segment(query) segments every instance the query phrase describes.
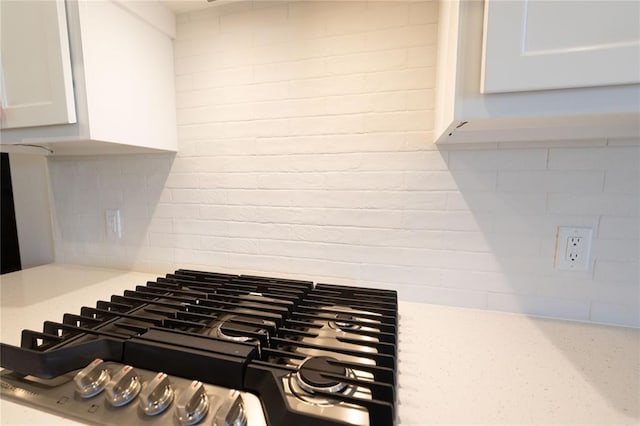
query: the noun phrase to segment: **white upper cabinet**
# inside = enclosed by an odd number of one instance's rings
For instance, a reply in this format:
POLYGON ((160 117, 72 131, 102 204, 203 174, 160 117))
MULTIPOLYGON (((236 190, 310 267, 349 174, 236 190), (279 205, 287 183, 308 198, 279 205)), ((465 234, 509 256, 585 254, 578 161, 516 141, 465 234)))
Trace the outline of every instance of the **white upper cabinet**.
POLYGON ((436 100, 435 138, 437 143, 503 142, 635 138, 640 137, 640 65, 639 22, 640 2, 634 1, 500 1, 442 0, 440 4, 436 100))
POLYGON ((65 6, 63 1, 3 1, 0 8, 0 17, 1 63, 0 67, 2 112, 0 116, 0 128, 15 128, 59 124, 75 123, 76 119, 65 6))
POLYGON ((54 1, 1 1, 2 29, 3 100, 6 104, 1 137, 2 150, 21 150, 20 145, 36 145, 43 148, 40 152, 67 155, 177 151, 177 138, 172 40, 175 36, 175 17, 163 4, 153 1, 80 0, 54 1), (57 105, 44 112, 39 106, 55 100, 57 105), (52 40, 52 27, 59 30, 52 40), (66 96, 66 102, 57 102, 62 95, 66 96), (5 22, 10 23, 5 39, 5 22), (68 31, 68 41, 61 36, 68 31), (62 118, 51 121, 53 115, 62 118))
POLYGON ((506 1, 486 0, 485 5, 483 81, 482 93, 493 93, 628 84, 640 82, 640 1, 574 1, 525 0, 519 1, 506 1))

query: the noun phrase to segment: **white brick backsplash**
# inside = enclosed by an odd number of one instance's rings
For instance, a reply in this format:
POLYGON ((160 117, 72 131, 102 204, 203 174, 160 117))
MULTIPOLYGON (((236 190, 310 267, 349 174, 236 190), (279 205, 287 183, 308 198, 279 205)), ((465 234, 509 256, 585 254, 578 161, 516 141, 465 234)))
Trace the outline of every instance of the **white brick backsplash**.
POLYGON ((329 58, 325 60, 327 73, 336 75, 341 74, 366 73, 391 70, 405 67, 407 63, 407 51, 404 47, 403 49, 395 49, 379 51, 366 52, 340 56, 329 58))
POLYGON ((170 191, 171 197, 170 195, 171 201, 179 203, 185 203, 198 204, 203 202, 203 191, 196 189, 172 189, 170 191))
POLYGON ((259 175, 255 174, 237 173, 209 173, 203 174, 199 177, 199 186, 204 189, 223 188, 254 188, 258 187, 259 175))
POLYGON ((605 147, 607 143, 606 139, 603 138, 599 139, 558 140, 536 141, 515 141, 499 142, 497 145, 498 148, 514 149, 522 149, 557 148, 588 148, 605 147))
MULTIPOLYGON (((197 19, 190 19, 189 22, 180 27, 185 29, 181 34, 183 40, 196 40, 204 36, 208 36, 211 37, 219 32, 219 21, 217 13, 216 15, 205 18, 201 16, 197 19)), ((182 47, 181 45, 175 47, 182 47)))
POLYGON ((166 186, 169 188, 197 188, 199 185, 199 181, 200 179, 198 175, 188 173, 180 174, 174 173, 169 175, 166 182, 166 186))
POLYGON ((534 294, 536 290, 531 277, 523 275, 515 277, 499 272, 490 272, 450 269, 442 271, 442 285, 446 287, 503 293, 508 293, 522 295, 534 294))
POLYGON ((181 76, 176 76, 176 80, 175 78, 176 84, 176 89, 177 93, 180 93, 189 91, 193 89, 193 77, 190 75, 185 75, 181 76))
POLYGON ((149 232, 149 241, 151 246, 176 248, 183 249, 198 249, 204 247, 202 242, 203 238, 197 235, 163 233, 153 232, 149 232))
POLYGON ((576 193, 587 192, 595 192, 602 191, 604 182, 604 173, 596 171, 555 171, 500 171, 498 174, 498 190, 512 192, 548 192, 552 193, 559 192, 572 192, 576 193))
POLYGON ((616 138, 612 139, 608 139, 607 141, 607 145, 610 146, 639 146, 640 144, 640 138, 616 138))
POLYGON ((411 131, 420 130, 427 130, 433 128, 433 111, 428 110, 422 111, 394 112, 385 113, 367 114, 364 118, 364 129, 366 133, 371 133, 389 131, 396 131, 407 130, 411 131))
POLYGON ((222 130, 222 124, 200 124, 198 125, 184 125, 178 126, 177 131, 178 139, 190 140, 199 139, 213 139, 217 136, 219 136, 222 130))
POLYGON ((447 249, 468 251, 493 252, 498 256, 507 258, 514 255, 523 256, 529 255, 534 256, 540 254, 540 242, 533 238, 529 239, 526 245, 522 245, 522 238, 517 236, 488 234, 477 232, 445 232, 443 235, 443 247, 447 249))
POLYGON ((609 238, 614 239, 625 239, 638 240, 640 232, 640 222, 639 218, 627 217, 602 216, 600 220, 599 227, 598 238, 607 239, 609 238))
MULTIPOLYGON (((319 173, 298 173, 294 174, 290 173, 272 173, 268 174, 256 175, 257 184, 252 188, 269 189, 291 189, 295 190, 312 189, 323 189, 326 185, 325 183, 329 176, 319 173)), ((249 187, 245 185, 244 188, 249 187)))
POLYGON ((254 240, 239 238, 211 237, 203 237, 200 242, 202 250, 222 252, 229 252, 247 254, 260 254, 260 244, 259 240, 254 240))
POLYGON ((543 149, 530 150, 524 149, 507 149, 496 151, 454 151, 449 154, 449 169, 454 170, 540 170, 546 169, 547 163, 547 150, 543 149))
POLYGON ((472 291, 456 289, 436 287, 430 287, 425 285, 417 286, 410 286, 399 286, 399 293, 406 295, 407 299, 416 302, 424 302, 471 308, 476 308, 485 309, 487 306, 487 293, 479 291, 472 291))
POLYGON ((415 24, 436 23, 438 14, 438 3, 433 1, 417 1, 415 2, 410 2, 409 6, 410 24, 415 24))
POLYGON ((453 173, 448 171, 444 172, 437 172, 430 171, 426 172, 405 173, 405 189, 410 190, 462 190, 481 191, 494 190, 496 183, 496 171, 465 171, 453 173))
POLYGON ((602 260, 607 260, 627 262, 632 262, 640 259, 640 245, 633 235, 628 235, 626 239, 594 239, 592 244, 591 255, 594 258, 602 260))
POLYGON ((255 28, 262 28, 277 27, 286 24, 287 20, 288 10, 287 4, 286 6, 266 7, 259 10, 251 10, 225 14, 221 15, 219 19, 221 32, 242 32, 251 31, 255 28))
POLYGON ((371 92, 379 92, 397 90, 405 90, 429 88, 433 88, 435 79, 435 69, 432 67, 423 67, 397 71, 389 71, 367 74, 363 76, 359 76, 358 81, 364 84, 352 88, 352 90, 371 92))
POLYGON ((148 226, 148 232, 167 233, 173 233, 173 223, 171 219, 156 218, 152 218, 148 226))
POLYGON ((339 95, 359 93, 364 93, 365 79, 360 75, 347 75, 345 76, 335 76, 319 78, 299 80, 291 80, 288 84, 288 96, 292 98, 297 98, 320 97, 334 95, 339 95))
POLYGON ((400 172, 347 172, 339 174, 331 173, 326 173, 322 176, 318 176, 319 179, 324 178, 322 188, 331 190, 338 189, 348 190, 350 189, 359 190, 398 190, 402 189, 404 178, 404 173, 400 172))
POLYGON ((199 214, 198 209, 189 204, 180 204, 160 203, 155 206, 153 213, 154 217, 163 218, 183 217, 184 218, 198 218, 199 214))
POLYGON ((191 190, 174 190, 174 202, 188 202, 206 204, 252 205, 263 206, 286 206, 336 208, 341 207, 345 208, 386 209, 404 210, 408 204, 419 210, 442 210, 447 195, 443 193, 424 192, 378 191, 311 190, 299 191, 293 191, 285 189, 265 190, 237 189, 222 191, 207 191, 185 192, 191 190))
MULTIPOLYGON (((254 103, 250 105, 242 105, 242 108, 251 112, 251 118, 258 119, 315 116, 327 115, 329 111, 328 107, 329 103, 325 98, 320 99, 312 98, 311 99, 291 100, 287 101, 254 103)), ((362 111, 353 111, 357 113, 362 111)))
POLYGON ((338 202, 331 203, 327 201, 326 195, 326 191, 311 190, 299 191, 284 189, 266 190, 263 189, 259 190, 233 190, 228 192, 228 204, 237 205, 253 205, 282 207, 286 206, 297 207, 346 207, 346 205, 338 202))
POLYGON ((598 232, 599 226, 598 220, 600 216, 592 215, 584 215, 581 211, 577 211, 576 214, 571 215, 567 214, 563 215, 546 214, 541 222, 541 229, 545 234, 541 236, 550 235, 551 232, 555 233, 557 230, 557 226, 574 226, 592 228, 595 236, 598 232))
POLYGON ((89 157, 85 162, 80 163, 76 165, 76 172, 85 176, 104 175, 102 174, 111 175, 116 175, 122 172, 121 167, 119 161, 112 162, 107 159, 93 158, 89 157))
POLYGON ((226 222, 208 220, 186 219, 179 218, 181 219, 173 218, 173 231, 177 234, 206 235, 225 235, 229 226, 226 222))
MULTIPOLYGON (((287 148, 294 152, 298 152, 303 148, 305 153, 323 153, 346 152, 366 153, 377 152, 387 152, 416 151, 420 149, 408 149, 406 146, 406 135, 400 132, 390 132, 389 133, 363 134, 327 135, 323 140, 307 138, 301 140, 294 146, 287 148)), ((280 141, 274 147, 281 146, 280 141)))
POLYGON ((231 104, 233 105, 211 106, 183 109, 177 110, 177 121, 178 125, 185 125, 201 123, 236 121, 245 121, 255 118, 250 108, 243 104, 231 104), (210 117, 216 117, 213 119, 210 117))
POLYGON ((426 89, 422 90, 414 90, 406 92, 406 106, 407 110, 428 110, 433 109, 434 103, 434 95, 432 89, 426 89))
POLYGON ((558 226, 575 226, 592 228, 597 234, 598 224, 598 216, 573 215, 516 215, 500 212, 493 215, 494 223, 494 232, 500 234, 514 234, 537 235, 544 238, 555 238, 558 226))
POLYGON ((239 237, 253 239, 260 238, 283 239, 297 240, 305 238, 299 237, 305 233, 301 231, 312 227, 305 225, 278 224, 262 223, 240 222, 226 222, 227 226, 224 234, 217 235, 226 235, 232 237, 239 237))
POLYGON ((623 194, 567 194, 556 193, 548 195, 548 212, 554 214, 570 214, 577 211, 587 214, 594 214, 624 216, 638 217, 639 211, 638 194, 631 195, 623 194))
POLYGON ((518 296, 498 293, 489 293, 487 307, 491 310, 514 312, 552 317, 556 317, 561 316, 565 318, 577 320, 589 320, 590 306, 589 302, 561 299, 519 295, 518 296))
POLYGON ((614 282, 596 282, 593 283, 592 297, 600 302, 613 303, 628 306, 634 306, 639 307, 640 303, 640 290, 637 286, 629 285, 618 285, 614 282))
MULTIPOLYGON (((637 167, 633 167, 629 168, 624 168, 620 169, 614 168, 606 171, 605 178, 605 184, 604 188, 605 192, 616 193, 623 193, 632 195, 636 197, 640 194, 640 173, 637 167)), ((640 164, 640 159, 638 161, 640 164)))
POLYGON ((410 192, 396 191, 325 191, 322 196, 323 204, 328 207, 336 207, 343 206, 357 208, 375 208, 403 210, 409 206, 413 209, 418 210, 442 210, 446 197, 445 193, 437 192, 430 192, 414 191, 410 192))
POLYGON ((439 211, 435 212, 429 211, 404 211, 406 227, 413 229, 451 230, 474 231, 480 228, 477 217, 470 213, 466 212, 453 212, 439 211))
POLYGON ((437 36, 437 25, 433 24, 428 25, 406 26, 372 31, 366 34, 364 41, 365 48, 368 50, 383 49, 390 49, 402 47, 411 47, 429 45, 435 45, 437 36))
POLYGON ((175 262, 178 264, 186 264, 199 265, 196 267, 202 268, 203 265, 231 265, 229 252, 223 251, 206 251, 186 249, 175 249, 175 262))
POLYGON ((638 283, 640 280, 640 264, 637 258, 633 261, 627 261, 629 262, 619 261, 597 260, 595 266, 594 275, 595 279, 604 282, 633 283, 638 283))
POLYGON ((89 193, 82 197, 79 196, 80 193, 84 193, 86 191, 79 188, 73 188, 69 189, 74 192, 74 198, 72 206, 72 210, 74 214, 79 215, 86 215, 91 214, 95 207, 98 203, 99 198, 97 192, 89 193))
POLYGON ((195 152, 189 156, 210 157, 221 155, 254 155, 256 152, 257 146, 256 148, 255 138, 242 138, 236 139, 231 138, 227 139, 212 139, 197 141, 196 142, 195 152))
POLYGON ((253 68, 253 74, 254 82, 259 83, 263 82, 276 81, 302 80, 304 79, 324 77, 328 76, 329 72, 327 68, 327 60, 324 58, 314 58, 310 59, 285 62, 281 62, 255 65, 253 68))
POLYGON ((176 105, 177 109, 202 106, 216 102, 216 89, 213 89, 205 91, 184 91, 176 93, 176 105))
MULTIPOLYGON (((333 56, 366 51, 371 49, 367 49, 367 42, 366 33, 355 33, 336 36, 308 39, 302 38, 290 43, 290 48, 295 49, 299 59, 333 56)), ((390 48, 396 47, 392 45, 390 48)))
POLYGON ((399 299, 626 325, 640 325, 638 313, 640 215, 638 211, 640 152, 639 140, 495 143, 443 147, 433 144, 433 127, 438 1, 258 1, 221 3, 179 16, 174 46, 179 150, 174 154, 49 159, 56 261, 164 272, 180 267, 276 276, 399 290, 399 299), (589 226, 595 231, 589 271, 557 271, 553 266, 556 232, 558 226, 589 226), (125 236, 119 242, 105 239, 104 209, 120 208, 125 236))
POLYGON ((365 126, 365 117, 360 114, 351 114, 349 115, 327 116, 315 117, 293 118, 286 121, 288 125, 284 134, 293 136, 300 135, 337 134, 363 133, 365 126))
POLYGON ((362 265, 360 275, 362 280, 372 282, 385 283, 382 288, 388 287, 388 283, 396 283, 435 287, 440 285, 442 272, 437 269, 432 269, 417 267, 404 267, 384 265, 362 265))
POLYGON ((594 301, 591 305, 591 312, 590 319, 597 323, 613 324, 640 327, 640 306, 636 305, 626 306, 618 304, 596 302, 594 301))
POLYGON ((222 103, 249 102, 254 102, 287 99, 289 95, 289 87, 288 82, 271 82, 259 83, 237 86, 222 87, 215 93, 218 97, 217 102, 222 103))
MULTIPOLYGON (((532 294, 542 297, 555 297, 563 299, 570 299, 580 301, 591 301, 597 293, 601 298, 602 292, 598 293, 596 290, 599 284, 591 279, 593 278, 588 274, 578 277, 570 273, 548 275, 542 279, 535 279, 535 285, 531 285, 532 294)), ((605 298, 601 300, 606 300, 609 298, 605 298)))
POLYGON ((597 148, 582 149, 577 151, 571 148, 566 148, 550 149, 549 158, 549 169, 575 170, 592 170, 629 169, 638 170, 640 163, 640 147, 619 147, 616 149, 608 149, 603 147, 597 148))
MULTIPOLYGON (((401 229, 405 227, 405 220, 403 217, 402 211, 373 209, 369 210, 361 209, 324 209, 324 214, 322 215, 325 224, 336 226, 354 226, 384 228, 394 228, 401 229)), ((316 215, 321 216, 320 211, 316 215)))
POLYGON ((522 194, 514 193, 480 192, 471 193, 449 192, 447 200, 447 209, 452 210, 467 210, 471 211, 504 213, 505 212, 523 214, 527 215, 532 214, 544 214, 546 210, 546 204, 547 194, 543 193, 522 194))
POLYGON ((363 2, 354 1, 341 3, 339 7, 341 13, 332 13, 327 16, 327 34, 340 34, 364 31, 380 28, 402 26, 408 24, 408 6, 406 2, 401 2, 397 4, 386 2, 363 2))
POLYGON ((435 60, 436 46, 428 46, 412 47, 407 50, 407 64, 406 64, 408 68, 425 67, 432 67, 436 65, 435 60))

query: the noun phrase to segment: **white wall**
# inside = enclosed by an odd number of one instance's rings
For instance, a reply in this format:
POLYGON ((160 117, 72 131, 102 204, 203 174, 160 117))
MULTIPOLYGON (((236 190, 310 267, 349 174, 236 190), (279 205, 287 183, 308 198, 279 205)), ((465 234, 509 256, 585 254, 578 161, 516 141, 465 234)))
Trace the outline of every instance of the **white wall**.
POLYGON ((432 144, 436 11, 433 3, 396 2, 271 2, 237 3, 179 16, 175 47, 179 137, 178 156, 110 157, 87 159, 51 159, 50 166, 56 211, 56 256, 59 261, 167 271, 167 264, 302 278, 366 286, 398 288, 401 299, 620 324, 639 324, 639 141, 579 141, 569 144, 520 143, 516 147, 491 144, 471 149, 440 149, 432 144), (594 227, 592 269, 587 272, 561 272, 553 269, 555 229, 559 224, 594 227), (125 236, 120 243, 104 239, 104 208, 121 208, 125 236))

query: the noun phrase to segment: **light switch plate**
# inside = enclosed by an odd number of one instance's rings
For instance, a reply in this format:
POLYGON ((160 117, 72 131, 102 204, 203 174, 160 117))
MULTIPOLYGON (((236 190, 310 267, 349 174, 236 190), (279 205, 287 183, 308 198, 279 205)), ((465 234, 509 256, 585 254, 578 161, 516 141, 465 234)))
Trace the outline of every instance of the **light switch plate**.
POLYGON ((107 209, 105 212, 105 216, 106 234, 107 240, 118 240, 122 238, 122 231, 120 211, 119 209, 107 209))
POLYGON ((589 270, 590 262, 590 254, 592 235, 592 229, 581 227, 566 227, 560 226, 557 233, 556 244, 555 265, 558 270, 589 270))

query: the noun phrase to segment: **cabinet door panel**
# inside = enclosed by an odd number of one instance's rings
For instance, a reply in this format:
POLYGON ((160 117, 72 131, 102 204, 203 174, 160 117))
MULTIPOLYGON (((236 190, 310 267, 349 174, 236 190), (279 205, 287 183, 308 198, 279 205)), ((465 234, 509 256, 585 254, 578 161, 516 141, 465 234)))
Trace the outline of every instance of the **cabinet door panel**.
POLYGON ((72 123, 76 121, 68 35, 64 1, 9 1, 0 2, 1 45, 2 109, 1 128, 13 128, 72 123))
POLYGON ((511 1, 487 0, 485 4, 485 16, 482 88, 484 93, 492 93, 640 83, 640 1, 567 1, 533 0, 511 1))

